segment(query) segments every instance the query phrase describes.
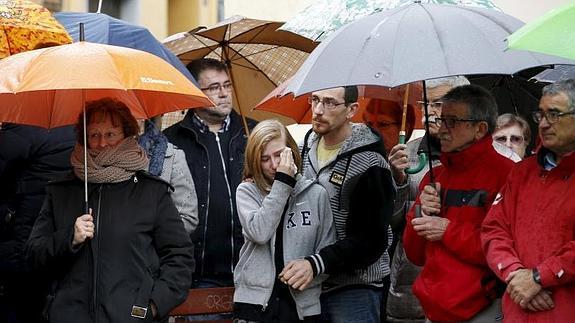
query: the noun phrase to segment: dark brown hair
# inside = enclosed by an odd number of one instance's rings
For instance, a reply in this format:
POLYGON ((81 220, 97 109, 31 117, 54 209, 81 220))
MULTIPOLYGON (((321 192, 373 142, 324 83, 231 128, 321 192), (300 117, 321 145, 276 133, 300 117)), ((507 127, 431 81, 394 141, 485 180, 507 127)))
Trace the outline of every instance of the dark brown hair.
MULTIPOLYGON (((125 137, 137 136, 139 133, 139 127, 137 121, 132 115, 126 104, 116 99, 110 98, 103 98, 98 100, 86 102, 85 106, 86 116, 86 124, 88 125, 94 122, 103 122, 108 116, 111 120, 113 125, 117 127, 122 127, 123 133, 125 137)), ((83 121, 83 114, 81 112, 76 126, 77 136, 77 140, 80 145, 83 145, 83 135, 84 130, 83 121)))

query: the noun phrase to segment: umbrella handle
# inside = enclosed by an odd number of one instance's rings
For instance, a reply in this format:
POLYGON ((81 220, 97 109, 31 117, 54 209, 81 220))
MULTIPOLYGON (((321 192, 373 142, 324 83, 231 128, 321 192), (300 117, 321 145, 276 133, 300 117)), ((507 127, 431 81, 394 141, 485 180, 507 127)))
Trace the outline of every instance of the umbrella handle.
MULTIPOLYGON (((427 162, 427 155, 425 152, 421 152, 417 155, 419 156, 419 160, 418 164, 414 167, 411 167, 405 170, 406 175, 407 174, 415 174, 420 172, 425 166, 427 162)), ((405 131, 400 131, 399 139, 399 143, 401 144, 405 144, 406 138, 405 131)))

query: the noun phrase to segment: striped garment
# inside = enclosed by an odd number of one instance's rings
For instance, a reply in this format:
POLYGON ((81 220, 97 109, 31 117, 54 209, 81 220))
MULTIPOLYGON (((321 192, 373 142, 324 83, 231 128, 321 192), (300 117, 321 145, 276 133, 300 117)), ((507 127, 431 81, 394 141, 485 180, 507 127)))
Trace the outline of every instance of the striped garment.
MULTIPOLYGON (((383 143, 379 135, 363 124, 352 124, 352 135, 347 139, 336 158, 321 169, 318 169, 317 152, 317 147, 320 137, 310 131, 306 137, 307 141, 302 150, 304 176, 317 181, 328 190, 336 231, 336 240, 341 241, 347 239, 349 218, 360 216, 352 214, 350 209, 351 199, 360 181, 365 180, 362 175, 371 174, 373 170, 377 168, 377 174, 383 174, 381 187, 392 186, 390 196, 381 196, 381 200, 389 201, 391 205, 382 212, 383 208, 370 210, 368 216, 385 216, 385 226, 378 233, 379 237, 370 237, 384 239, 388 247, 391 243, 393 238, 391 228, 388 224, 392 215, 393 203, 395 188, 392 183, 389 163, 384 156, 383 143)), ((324 289, 331 289, 351 285, 363 285, 382 286, 383 278, 390 274, 390 260, 386 247, 376 261, 361 268, 339 270, 335 268, 329 268, 329 263, 342 263, 348 268, 349 259, 340 259, 336 261, 331 261, 321 252, 315 255, 308 257, 315 266, 314 270, 320 273, 324 270, 331 275, 324 284, 324 289)), ((385 205, 388 203, 380 203, 377 205, 385 205)))

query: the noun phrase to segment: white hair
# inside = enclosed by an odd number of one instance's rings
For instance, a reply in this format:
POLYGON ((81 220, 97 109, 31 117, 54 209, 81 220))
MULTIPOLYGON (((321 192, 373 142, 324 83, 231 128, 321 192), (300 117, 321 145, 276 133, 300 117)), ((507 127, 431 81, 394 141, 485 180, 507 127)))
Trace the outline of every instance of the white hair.
POLYGON ((449 86, 452 88, 465 85, 469 85, 470 83, 468 79, 464 76, 451 76, 449 77, 439 78, 428 80, 424 83, 426 83, 426 87, 427 89, 434 88, 441 86, 449 86))

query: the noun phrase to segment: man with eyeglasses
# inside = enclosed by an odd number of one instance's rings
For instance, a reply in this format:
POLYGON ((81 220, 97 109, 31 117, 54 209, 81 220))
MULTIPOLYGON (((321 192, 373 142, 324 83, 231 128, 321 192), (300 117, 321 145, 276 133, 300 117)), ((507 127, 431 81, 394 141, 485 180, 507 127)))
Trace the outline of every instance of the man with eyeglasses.
POLYGON ((399 144, 393 147, 389 154, 389 158, 394 179, 398 187, 398 195, 396 199, 392 221, 394 236, 398 241, 393 257, 391 272, 391 284, 388 299, 387 314, 390 318, 398 320, 422 319, 425 315, 417 299, 412 293, 411 288, 414 279, 420 271, 420 267, 413 264, 406 258, 402 242, 402 234, 405 227, 405 216, 414 203, 419 192, 419 184, 429 168, 427 162, 419 173, 407 175, 404 170, 410 167, 415 167, 419 164, 418 153, 428 151, 427 141, 429 140, 431 145, 431 153, 427 153, 428 158, 432 159, 434 165, 440 165, 439 158, 441 149, 438 136, 439 126, 435 123, 435 119, 441 116, 442 98, 448 91, 457 86, 470 84, 466 78, 461 76, 455 76, 426 81, 429 121, 424 117, 425 102, 418 101, 423 116, 422 123, 429 122, 429 133, 406 144, 399 144))
MULTIPOLYGON (((233 270, 238 258, 243 242, 241 227, 236 210, 235 191, 242 179, 243 156, 247 140, 240 116, 233 109, 233 89, 226 65, 216 59, 205 58, 190 62, 187 67, 198 82, 203 92, 214 102, 215 106, 189 110, 183 120, 163 131, 170 141, 184 151, 194 182, 197 194, 199 214, 199 224, 192 236, 195 247, 196 265, 192 288, 233 286, 233 270)), ((255 127, 255 121, 247 119, 249 128, 255 127)))
POLYGON ((575 198, 575 103, 575 80, 571 79, 544 86, 538 110, 533 112, 533 120, 538 123, 541 146, 535 155, 518 164, 509 175, 505 187, 498 196, 484 222, 482 229, 482 241, 488 264, 499 277, 508 284, 503 301, 503 312, 507 321, 514 322, 571 322, 575 316, 575 198))
MULTIPOLYGON (((428 101, 427 105, 429 120, 424 117, 425 102, 418 101, 422 112, 422 123, 429 123, 429 133, 406 144, 398 144, 391 149, 389 158, 395 180, 398 186, 398 196, 396 200, 392 222, 395 236, 399 238, 392 263, 391 282, 387 311, 389 317, 395 319, 413 319, 422 318, 424 314, 416 298, 413 294, 411 288, 414 280, 422 268, 413 264, 407 259, 401 240, 402 234, 405 227, 405 216, 414 203, 420 191, 419 186, 423 177, 429 170, 428 163, 425 163, 422 170, 415 174, 406 174, 405 170, 410 167, 416 167, 419 163, 419 153, 426 152, 427 156, 432 159, 434 167, 441 164, 440 159, 441 146, 439 138, 440 123, 435 120, 441 116, 443 103, 441 98, 452 89, 456 87, 470 84, 466 77, 462 76, 443 77, 426 81, 426 87, 428 101), (427 141, 430 141, 431 152, 428 152, 427 141)), ((522 159, 506 146, 494 141, 493 146, 498 153, 516 162, 522 159)))
POLYGON ((497 107, 494 97, 486 90, 476 85, 464 85, 452 89, 443 96, 441 117, 436 119, 441 150, 441 165, 434 167, 435 183, 430 183, 429 173, 424 177, 420 185, 421 193, 406 217, 407 222, 403 238, 406 255, 415 264, 423 267, 413 285, 413 291, 419 300, 428 321, 454 321, 481 322, 496 321, 500 314, 497 288, 497 278, 488 267, 481 249, 480 226, 514 162, 499 154, 493 147, 491 134, 494 130, 497 116, 497 107))
POLYGON ((395 189, 381 138, 376 131, 363 124, 355 124, 350 121, 358 109, 358 90, 354 85, 313 92, 310 99, 312 114, 312 129, 306 135, 302 151, 303 173, 306 177, 313 179, 327 189, 334 218, 337 239, 335 243, 304 259, 289 262, 280 274, 280 279, 289 285, 304 288, 314 276, 325 273, 331 276, 324 282, 321 300, 323 320, 331 322, 380 322, 380 307, 384 290, 384 281, 389 272, 389 257, 386 250, 391 241, 389 222, 393 208, 395 189))

